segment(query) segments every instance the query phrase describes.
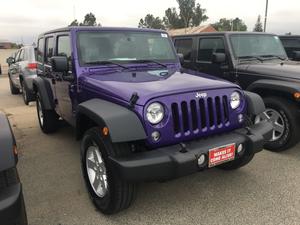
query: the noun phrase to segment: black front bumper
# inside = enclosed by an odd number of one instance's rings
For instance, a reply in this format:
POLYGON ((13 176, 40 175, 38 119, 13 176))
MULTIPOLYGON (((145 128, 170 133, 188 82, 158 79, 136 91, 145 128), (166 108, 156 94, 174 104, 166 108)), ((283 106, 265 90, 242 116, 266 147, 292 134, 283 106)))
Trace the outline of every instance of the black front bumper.
POLYGON ((263 122, 247 128, 238 129, 226 134, 211 137, 186 143, 184 143, 186 147, 183 152, 182 145, 176 145, 159 148, 151 151, 138 153, 126 158, 116 158, 110 157, 110 162, 122 179, 135 182, 142 181, 165 180, 172 179, 194 173, 205 168, 199 168, 198 163, 198 158, 200 154, 208 154, 209 149, 234 143, 238 146, 240 144, 244 145, 245 152, 254 154, 262 150, 264 145, 272 136, 272 127, 270 123, 267 122, 263 122))
POLYGON ((11 174, 16 173, 16 171, 14 168, 10 170, 15 170, 15 171, 11 172, 10 171, 10 177, 7 172, 5 178, 7 179, 5 180, 4 181, 0 175, 0 224, 6 225, 10 225, 21 224, 19 225, 27 224, 27 220, 26 215, 24 202, 22 190, 22 186, 20 182, 15 182, 16 180, 11 174))

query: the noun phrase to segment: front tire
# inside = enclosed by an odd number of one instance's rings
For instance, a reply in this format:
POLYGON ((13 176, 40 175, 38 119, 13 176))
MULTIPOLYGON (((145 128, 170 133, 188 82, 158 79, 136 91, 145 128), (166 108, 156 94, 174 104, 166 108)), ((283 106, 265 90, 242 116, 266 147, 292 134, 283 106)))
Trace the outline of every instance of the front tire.
POLYGON ((131 154, 130 151, 129 145, 125 143, 116 145, 105 142, 101 135, 101 130, 96 127, 88 130, 84 135, 81 145, 81 162, 83 175, 90 196, 96 208, 105 214, 114 214, 129 207, 134 200, 136 195, 136 184, 125 181, 119 176, 108 160, 108 156, 111 155, 115 157, 119 157, 124 155, 131 154))
POLYGON ((255 119, 256 124, 262 120, 266 120, 272 123, 274 128, 273 133, 273 137, 264 147, 268 150, 275 152, 279 152, 284 151, 292 147, 297 144, 299 140, 298 136, 300 131, 299 126, 299 119, 297 113, 297 108, 295 104, 283 98, 277 97, 265 97, 264 100, 266 107, 266 111, 255 119))
POLYGON ((55 132, 58 129, 59 125, 59 118, 55 111, 53 110, 47 110, 45 109, 43 104, 42 99, 39 93, 37 93, 36 102, 36 104, 38 119, 41 130, 46 134, 55 132))

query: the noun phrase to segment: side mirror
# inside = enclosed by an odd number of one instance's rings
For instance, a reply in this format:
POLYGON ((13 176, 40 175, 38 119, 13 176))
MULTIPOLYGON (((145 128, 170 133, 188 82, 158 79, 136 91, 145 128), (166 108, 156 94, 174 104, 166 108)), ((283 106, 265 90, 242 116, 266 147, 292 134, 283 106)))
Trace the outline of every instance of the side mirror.
POLYGON ((53 56, 51 59, 51 64, 53 73, 54 72, 68 72, 69 68, 68 67, 68 61, 67 57, 63 56, 53 56))
POLYGON ((10 58, 7 58, 6 62, 8 62, 6 63, 10 65, 14 63, 15 63, 15 59, 13 57, 8 57, 10 58))
POLYGON ((300 51, 295 51, 294 50, 292 59, 296 61, 300 61, 300 51))
POLYGON ((220 64, 225 62, 226 60, 226 55, 223 53, 213 53, 212 58, 212 62, 215 64, 220 64))
POLYGON ((180 53, 177 54, 177 55, 181 64, 185 63, 184 62, 184 55, 180 53))

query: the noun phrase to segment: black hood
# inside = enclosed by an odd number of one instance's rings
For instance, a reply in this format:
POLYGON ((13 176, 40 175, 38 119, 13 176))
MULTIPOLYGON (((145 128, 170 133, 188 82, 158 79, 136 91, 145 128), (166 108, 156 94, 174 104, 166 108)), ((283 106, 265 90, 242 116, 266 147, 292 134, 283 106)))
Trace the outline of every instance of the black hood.
POLYGON ((291 61, 284 61, 274 60, 272 61, 266 61, 259 63, 243 63, 239 65, 238 66, 238 71, 243 73, 248 73, 260 75, 266 75, 275 76, 279 78, 297 79, 300 80, 300 64, 299 62, 291 61))

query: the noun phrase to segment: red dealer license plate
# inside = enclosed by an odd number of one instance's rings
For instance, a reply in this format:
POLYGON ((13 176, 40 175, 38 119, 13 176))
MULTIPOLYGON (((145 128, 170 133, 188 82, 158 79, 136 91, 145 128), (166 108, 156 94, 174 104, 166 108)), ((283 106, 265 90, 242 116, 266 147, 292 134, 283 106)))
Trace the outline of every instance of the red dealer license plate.
POLYGON ((234 160, 235 156, 235 144, 230 144, 228 145, 227 145, 219 147, 212 149, 209 150, 209 167, 214 167, 214 166, 222 164, 226 162, 234 160))

